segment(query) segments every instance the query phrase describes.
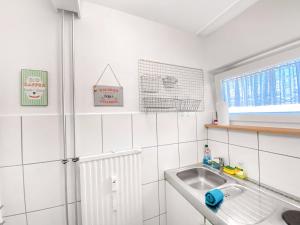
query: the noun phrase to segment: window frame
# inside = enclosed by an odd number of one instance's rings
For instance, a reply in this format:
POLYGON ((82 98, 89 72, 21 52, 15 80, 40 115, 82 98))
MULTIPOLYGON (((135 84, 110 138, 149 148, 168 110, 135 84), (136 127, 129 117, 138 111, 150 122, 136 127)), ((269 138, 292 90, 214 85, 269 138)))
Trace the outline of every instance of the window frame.
MULTIPOLYGON (((300 47, 288 50, 275 55, 252 62, 242 66, 237 67, 214 76, 215 96, 216 102, 223 101, 222 92, 222 80, 227 79, 233 78, 239 76, 243 74, 248 74, 256 72, 262 70, 300 58, 300 47)), ((295 124, 300 124, 300 117, 300 112, 257 112, 253 113, 249 112, 250 113, 230 113, 230 120, 233 122, 254 122, 277 123, 284 123, 291 124, 296 122, 294 121, 299 121, 299 122, 295 124)))

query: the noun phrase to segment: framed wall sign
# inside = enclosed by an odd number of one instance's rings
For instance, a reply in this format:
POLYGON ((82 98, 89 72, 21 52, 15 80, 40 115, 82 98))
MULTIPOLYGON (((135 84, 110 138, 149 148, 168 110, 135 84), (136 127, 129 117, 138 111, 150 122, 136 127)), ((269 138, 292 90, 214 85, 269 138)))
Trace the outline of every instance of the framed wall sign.
POLYGON ((94 99, 94 106, 123 106, 123 88, 120 83, 117 77, 111 67, 110 64, 108 64, 93 87, 94 99), (98 84, 103 76, 107 69, 110 69, 113 75, 119 86, 118 86, 98 85, 98 84))
POLYGON ((95 85, 94 88, 94 105, 97 106, 123 106, 123 87, 115 86, 95 85))
POLYGON ((22 69, 21 72, 21 105, 24 106, 47 106, 48 104, 48 72, 39 70, 22 69))

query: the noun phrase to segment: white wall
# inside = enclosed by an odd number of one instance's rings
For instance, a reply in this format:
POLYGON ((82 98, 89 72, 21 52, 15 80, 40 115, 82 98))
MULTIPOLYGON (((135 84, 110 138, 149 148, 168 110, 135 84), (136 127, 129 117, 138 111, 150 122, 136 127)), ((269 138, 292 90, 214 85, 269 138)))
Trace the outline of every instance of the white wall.
MULTIPOLYGON (((100 112, 111 112, 138 111, 138 59, 149 59, 168 63, 188 66, 198 68, 205 68, 203 61, 203 50, 201 41, 195 36, 191 34, 176 30, 172 28, 115 10, 91 3, 84 2, 82 10, 82 18, 76 21, 76 76, 77 80, 76 84, 77 111, 81 113, 100 112), (93 106, 92 86, 94 85, 107 63, 110 63, 124 88, 124 107, 118 108, 99 108, 93 106)), ((116 84, 110 73, 107 73, 102 82, 106 84, 116 84)), ((210 94, 210 90, 206 88, 207 108, 211 108, 210 94)), ((208 87, 208 78, 206 82, 208 87)))
MULTIPOLYGON (((200 113, 163 113, 155 114, 131 113, 138 111, 138 84, 137 63, 139 58, 143 58, 187 66, 205 68, 201 41, 192 35, 149 21, 90 3, 83 4, 82 19, 75 22, 76 32, 76 112, 81 115, 76 117, 76 156, 96 154, 113 150, 121 150, 142 146, 144 163, 143 174, 144 219, 146 224, 164 223, 165 219, 164 183, 163 170, 186 165, 197 162, 201 157, 202 147, 206 140, 206 131, 203 124, 210 122, 213 108, 209 80, 205 80, 206 112, 200 113), (106 63, 111 63, 125 89, 124 108, 94 108, 93 103, 92 88, 106 63)), ((0 87, 2 91, 0 113, 0 163, 1 197, 5 206, 4 210, 5 220, 8 225, 65 225, 64 198, 64 169, 62 164, 63 152, 60 107, 60 35, 61 15, 54 10, 49 0, 31 0, 23 1, 11 0, 2 4, 0 11, 1 38, 0 47, 4 53, 0 57, 0 87), (49 107, 21 107, 19 101, 20 71, 22 67, 47 70, 49 74, 49 107)), ((74 224, 75 201, 74 184, 74 163, 68 162, 68 192, 70 216, 70 225, 74 224)), ((65 71, 68 77, 70 68, 69 42, 70 38, 70 15, 66 14, 66 45, 65 59, 67 64, 65 71)), ((67 117, 68 158, 74 157, 71 136, 71 120, 67 117)), ((66 96, 67 109, 69 107, 70 95, 66 96)))
POLYGON ((300 1, 296 0, 261 0, 251 7, 238 17, 228 23, 220 29, 208 36, 204 39, 205 53, 208 68, 211 69, 217 68, 223 65, 248 56, 282 43, 289 41, 300 36, 298 29, 297 29, 300 18, 299 9, 300 11, 300 1))
POLYGON ((58 86, 59 66, 59 35, 60 19, 49 0, 29 0, 25 1, 12 0, 1 2, 0 13, 1 16, 0 23, 1 30, 0 45, 1 52, 0 57, 0 86, 1 94, 0 99, 1 105, 0 110, 0 114, 16 114, 39 113, 57 113, 59 110, 59 90, 58 86), (20 107, 20 72, 22 68, 28 68, 46 70, 49 72, 49 83, 50 87, 49 96, 49 107, 20 107))

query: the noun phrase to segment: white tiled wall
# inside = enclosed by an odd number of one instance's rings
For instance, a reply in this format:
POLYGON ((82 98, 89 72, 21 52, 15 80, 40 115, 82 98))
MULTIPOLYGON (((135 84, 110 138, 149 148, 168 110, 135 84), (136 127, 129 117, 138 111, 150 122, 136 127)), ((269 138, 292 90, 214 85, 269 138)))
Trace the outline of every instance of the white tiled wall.
MULTIPOLYGON (((207 130, 202 127, 211 118, 205 113, 128 113, 126 114, 89 114, 76 116, 76 156, 99 154, 113 150, 122 150, 137 147, 142 148, 143 192, 144 204, 143 208, 144 216, 144 224, 155 225, 166 225, 166 214, 164 170, 196 163, 198 159, 202 158, 203 145, 207 142, 207 130)), ((61 117, 56 115, 41 115, 39 116, 10 116, 0 117, 0 162, 1 198, 3 202, 6 224, 11 225, 65 225, 65 182, 64 167, 62 163, 63 153, 61 117)), ((75 225, 75 165, 70 159, 67 167, 68 201, 69 217, 70 225, 75 225)), ((68 157, 73 157, 73 142, 71 130, 71 118, 67 117, 68 157)), ((80 197, 77 192, 77 204, 80 205, 80 197)))
POLYGON ((228 131, 225 129, 208 129, 208 143, 213 156, 223 156, 229 164, 233 166, 241 166, 247 171, 249 178, 261 184, 296 197, 300 199, 300 181, 295 177, 299 177, 300 165, 300 153, 299 149, 300 141, 299 137, 266 134, 251 132, 228 131))

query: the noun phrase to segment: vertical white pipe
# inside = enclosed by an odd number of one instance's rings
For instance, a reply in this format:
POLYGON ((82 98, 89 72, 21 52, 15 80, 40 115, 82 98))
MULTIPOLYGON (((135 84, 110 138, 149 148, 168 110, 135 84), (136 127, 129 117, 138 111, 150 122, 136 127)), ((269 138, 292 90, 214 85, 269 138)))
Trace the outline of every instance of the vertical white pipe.
POLYGON ((4 224, 5 223, 3 219, 3 212, 2 214, 3 206, 1 201, 1 197, 0 199, 0 225, 4 224))
POLYGON ((66 11, 62 10, 62 18, 61 37, 61 43, 62 41, 61 48, 61 70, 62 68, 61 75, 61 98, 62 104, 61 102, 63 127, 62 129, 63 133, 63 145, 64 157, 63 162, 64 166, 65 190, 65 203, 66 221, 66 225, 69 225, 69 221, 68 198, 68 191, 67 174, 68 176, 67 169, 67 150, 66 131, 66 124, 65 105, 65 100, 64 102, 65 94, 65 84, 64 80, 65 76, 64 69, 64 49, 65 37, 64 32, 65 28, 64 26, 65 12, 66 11))
MULTIPOLYGON (((74 13, 72 13, 72 47, 71 49, 72 53, 72 57, 71 64, 72 62, 71 69, 72 89, 72 116, 73 128, 72 132, 73 138, 73 157, 77 158, 76 149, 76 110, 75 106, 76 102, 75 93, 75 20, 74 13)), ((75 182, 75 188, 74 186, 75 194, 75 225, 78 225, 78 216, 77 197, 77 165, 75 164, 74 170, 75 178, 74 176, 75 182)))

